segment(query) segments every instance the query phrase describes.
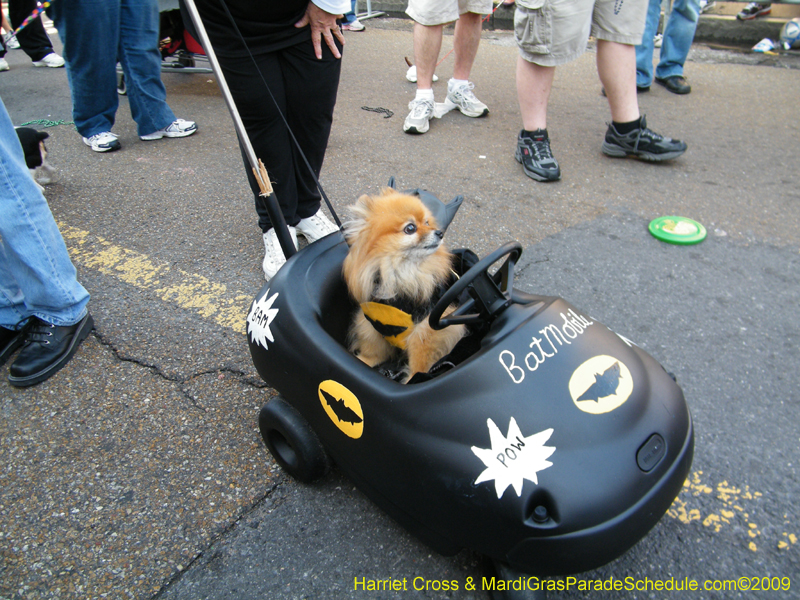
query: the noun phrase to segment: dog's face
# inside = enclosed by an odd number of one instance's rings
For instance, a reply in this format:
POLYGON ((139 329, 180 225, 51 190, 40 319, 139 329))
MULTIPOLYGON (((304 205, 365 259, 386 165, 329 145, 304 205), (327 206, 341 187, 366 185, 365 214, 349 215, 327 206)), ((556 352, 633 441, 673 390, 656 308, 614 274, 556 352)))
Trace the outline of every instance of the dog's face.
POLYGON ((362 196, 350 209, 351 218, 344 226, 345 237, 351 247, 343 266, 344 276, 353 297, 362 302, 375 295, 384 299, 400 295, 423 301, 430 296, 438 285, 449 277, 452 257, 443 244, 443 234, 429 210, 418 197, 404 194, 387 188, 378 196, 362 196))
POLYGON ((363 196, 350 208, 351 220, 345 223, 344 232, 350 248, 343 265, 343 274, 351 296, 360 304, 349 333, 349 347, 365 364, 375 366, 391 358, 399 348, 408 358, 404 381, 417 372, 427 372, 435 362, 452 350, 465 331, 463 326, 450 327, 442 331, 434 331, 429 326, 427 316, 451 276, 452 257, 443 244, 443 233, 430 211, 418 197, 399 193, 392 189, 384 189, 379 196, 363 196))
POLYGON ((417 197, 403 194, 388 189, 378 196, 362 196, 352 209, 353 219, 345 225, 345 235, 350 246, 359 246, 359 250, 374 259, 382 257, 398 261, 406 261, 418 264, 442 248, 443 234, 430 212, 417 197))

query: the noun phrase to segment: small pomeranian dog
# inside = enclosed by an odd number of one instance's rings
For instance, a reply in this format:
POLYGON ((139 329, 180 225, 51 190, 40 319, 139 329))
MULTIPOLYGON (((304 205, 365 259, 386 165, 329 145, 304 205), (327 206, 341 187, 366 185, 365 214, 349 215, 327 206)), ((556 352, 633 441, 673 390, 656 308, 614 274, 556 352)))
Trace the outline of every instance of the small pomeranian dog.
POLYGON ((452 268, 453 256, 443 245, 443 234, 431 213, 418 197, 400 193, 387 187, 377 196, 363 195, 350 209, 351 218, 344 226, 344 234, 350 248, 343 264, 343 275, 351 295, 360 305, 349 330, 348 341, 350 351, 371 367, 396 358, 406 358, 403 382, 407 382, 415 373, 428 371, 441 358, 449 353, 466 332, 464 325, 453 325, 437 331, 429 326, 428 317, 434 305, 456 277, 452 268))

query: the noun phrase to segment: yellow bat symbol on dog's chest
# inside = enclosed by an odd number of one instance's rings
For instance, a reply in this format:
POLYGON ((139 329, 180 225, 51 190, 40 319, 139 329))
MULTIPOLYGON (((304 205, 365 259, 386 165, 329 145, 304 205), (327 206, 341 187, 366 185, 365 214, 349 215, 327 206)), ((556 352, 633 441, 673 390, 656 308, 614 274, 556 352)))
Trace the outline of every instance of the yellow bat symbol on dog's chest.
POLYGON ((414 324, 412 315, 391 305, 375 302, 366 302, 361 304, 361 308, 366 318, 381 335, 391 344, 401 349, 405 349, 407 338, 414 324))

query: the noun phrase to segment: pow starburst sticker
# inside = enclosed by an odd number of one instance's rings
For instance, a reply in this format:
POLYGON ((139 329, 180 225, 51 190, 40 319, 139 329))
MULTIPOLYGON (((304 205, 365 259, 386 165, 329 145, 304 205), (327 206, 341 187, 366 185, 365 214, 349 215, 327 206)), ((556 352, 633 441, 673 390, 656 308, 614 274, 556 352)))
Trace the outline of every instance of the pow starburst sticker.
POLYGON ((497 497, 501 498, 508 486, 512 486, 519 498, 522 492, 523 480, 527 479, 538 485, 537 473, 551 466, 551 462, 547 460, 557 448, 545 445, 553 432, 552 428, 527 437, 523 436, 513 416, 510 420, 507 437, 503 435, 497 426, 491 419, 487 419, 491 448, 484 449, 473 446, 472 451, 484 464, 486 468, 475 481, 475 485, 488 481, 494 480, 497 497))
POLYGON ((270 325, 277 315, 280 310, 272 307, 279 294, 276 293, 267 299, 269 295, 269 289, 263 297, 253 303, 247 318, 247 328, 249 336, 254 343, 262 346, 266 349, 268 349, 267 341, 274 342, 274 338, 270 329, 270 325))

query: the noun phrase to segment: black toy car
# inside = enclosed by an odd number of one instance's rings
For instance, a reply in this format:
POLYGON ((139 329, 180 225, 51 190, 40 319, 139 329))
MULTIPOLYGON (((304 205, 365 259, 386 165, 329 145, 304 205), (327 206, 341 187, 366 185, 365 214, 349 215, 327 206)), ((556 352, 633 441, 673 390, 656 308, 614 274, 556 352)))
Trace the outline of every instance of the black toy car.
MULTIPOLYGON (((348 248, 342 235, 336 232, 293 255, 257 296, 248 315, 248 337, 255 366, 263 379, 280 393, 260 411, 260 429, 267 448, 288 473, 305 482, 322 475, 332 460, 367 496, 412 533, 441 553, 449 556, 467 547, 494 560, 507 577, 519 573, 547 576, 572 574, 596 568, 618 557, 644 536, 666 512, 687 478, 693 454, 693 424, 682 391, 669 374, 646 352, 559 297, 529 295, 513 288, 513 268, 522 251, 518 243, 507 244, 468 269, 435 308, 430 320, 435 328, 457 321, 468 323, 472 333, 428 375, 403 385, 368 367, 346 350, 345 338, 355 305, 349 298, 340 270, 348 248), (463 301, 456 313, 442 319, 443 309, 459 296, 463 301), (505 259, 495 272, 490 268, 505 259)), ((440 201, 419 190, 431 207, 440 201)), ((452 203, 438 208, 452 218, 452 203)))

